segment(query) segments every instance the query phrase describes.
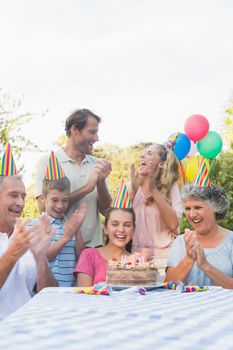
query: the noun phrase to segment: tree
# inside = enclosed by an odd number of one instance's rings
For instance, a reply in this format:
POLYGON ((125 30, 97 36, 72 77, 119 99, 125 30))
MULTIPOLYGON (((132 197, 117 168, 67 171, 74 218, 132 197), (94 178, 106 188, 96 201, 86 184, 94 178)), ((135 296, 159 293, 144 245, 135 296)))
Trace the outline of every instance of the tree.
POLYGON ((121 179, 124 178, 126 182, 130 180, 130 164, 133 163, 137 166, 139 163, 140 157, 145 147, 151 145, 151 143, 140 143, 135 145, 124 148, 114 145, 110 144, 106 144, 98 147, 94 150, 93 155, 100 158, 105 158, 112 162, 112 171, 109 177, 109 186, 112 197, 114 197, 118 188, 121 179))
POLYGON ((228 211, 225 217, 220 223, 223 227, 233 230, 233 151, 228 151, 230 152, 223 152, 218 159, 216 159, 214 163, 210 173, 210 177, 211 183, 216 185, 224 189, 226 192, 228 196, 230 204, 229 207, 228 211))
POLYGON ((23 212, 22 215, 23 218, 34 218, 39 216, 40 215, 39 212, 37 202, 35 198, 34 191, 34 185, 29 185, 31 186, 27 187, 27 194, 25 202, 25 207, 23 212))
POLYGON ((233 149, 233 93, 232 93, 228 101, 228 104, 224 112, 224 117, 221 128, 221 134, 225 145, 228 150, 233 149))
MULTIPOLYGON (((0 88, 0 150, 2 154, 5 150, 7 143, 11 144, 14 156, 18 159, 23 151, 35 151, 39 149, 39 148, 35 143, 23 136, 22 132, 22 128, 25 124, 30 122, 36 114, 22 111, 22 101, 11 98, 9 94, 5 93, 0 88)), ((23 169, 23 165, 17 167, 18 172, 23 169)))

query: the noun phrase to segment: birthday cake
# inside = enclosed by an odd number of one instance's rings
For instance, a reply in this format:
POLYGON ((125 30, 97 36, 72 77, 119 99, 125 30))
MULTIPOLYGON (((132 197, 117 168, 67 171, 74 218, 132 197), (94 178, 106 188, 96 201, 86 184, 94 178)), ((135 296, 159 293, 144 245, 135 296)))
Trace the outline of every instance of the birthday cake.
POLYGON ((155 285, 157 281, 157 269, 153 261, 147 262, 137 260, 133 262, 131 261, 119 261, 113 260, 108 262, 107 275, 106 280, 108 285, 125 286, 123 285, 132 286, 148 286, 155 285))

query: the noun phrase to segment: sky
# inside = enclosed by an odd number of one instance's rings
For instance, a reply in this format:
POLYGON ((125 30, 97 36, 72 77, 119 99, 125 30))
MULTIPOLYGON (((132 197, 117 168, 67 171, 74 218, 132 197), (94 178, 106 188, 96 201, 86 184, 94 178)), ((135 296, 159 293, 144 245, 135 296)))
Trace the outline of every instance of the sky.
MULTIPOLYGON (((228 100, 233 92, 233 47, 232 43, 233 23, 232 19, 233 5, 232 0, 92 0, 0 0, 0 87, 13 98, 22 100, 22 107, 27 111, 37 113, 37 117, 23 129, 23 134, 44 149, 54 149, 53 144, 64 131, 64 121, 75 108, 88 108, 102 118, 99 131, 99 141, 96 145, 110 143, 124 147, 141 142, 163 142, 174 132, 184 132, 184 123, 189 116, 197 113, 205 116, 210 124, 210 130, 218 131, 228 100), (38 116, 47 110, 44 117, 38 116)), ((32 173, 36 157, 27 167, 32 173)))

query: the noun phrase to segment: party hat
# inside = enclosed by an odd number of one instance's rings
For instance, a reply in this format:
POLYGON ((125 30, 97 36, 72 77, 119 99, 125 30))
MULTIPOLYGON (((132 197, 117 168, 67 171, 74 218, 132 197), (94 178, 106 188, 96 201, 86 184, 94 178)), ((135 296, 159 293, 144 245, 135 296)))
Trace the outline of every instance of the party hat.
POLYGON ((203 157, 202 157, 199 168, 198 169, 197 174, 193 181, 193 185, 195 186, 199 186, 210 187, 209 171, 207 167, 206 159, 203 157))
POLYGON ((173 150, 174 150, 176 142, 177 137, 179 136, 179 132, 175 132, 177 133, 172 134, 169 138, 164 144, 164 146, 169 148, 173 150))
POLYGON ((185 169, 185 165, 181 163, 183 162, 179 161, 178 172, 179 170, 179 178, 178 182, 179 188, 182 188, 184 185, 186 181, 185 169))
POLYGON ((11 147, 9 143, 8 142, 6 149, 6 150, 2 158, 0 173, 0 176, 12 176, 17 175, 17 172, 16 167, 13 156, 11 151, 11 147))
POLYGON ((130 200, 129 194, 125 183, 124 179, 122 179, 120 185, 118 189, 118 191, 114 199, 113 200, 111 207, 118 208, 132 208, 132 204, 130 200))
POLYGON ((45 175, 45 179, 48 180, 56 180, 61 179, 65 177, 65 175, 61 166, 53 151, 52 151, 50 155, 49 161, 48 164, 45 175))

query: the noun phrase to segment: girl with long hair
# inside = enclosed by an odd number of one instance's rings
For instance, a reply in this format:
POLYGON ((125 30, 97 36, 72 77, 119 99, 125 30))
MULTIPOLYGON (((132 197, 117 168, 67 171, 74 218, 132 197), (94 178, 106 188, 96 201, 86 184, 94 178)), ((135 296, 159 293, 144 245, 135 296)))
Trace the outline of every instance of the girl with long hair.
POLYGON ((174 239, 178 233, 179 222, 182 216, 182 206, 180 196, 180 192, 178 184, 179 176, 179 161, 171 150, 163 145, 159 144, 154 144, 146 148, 141 158, 139 169, 136 171, 135 166, 131 164, 131 173, 130 196, 136 216, 136 229, 133 237, 132 252, 138 252, 143 254, 150 258, 154 257, 161 260, 162 267, 166 267, 166 262, 169 249, 174 239))

